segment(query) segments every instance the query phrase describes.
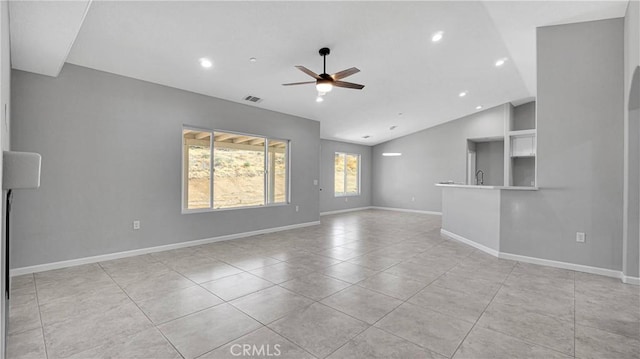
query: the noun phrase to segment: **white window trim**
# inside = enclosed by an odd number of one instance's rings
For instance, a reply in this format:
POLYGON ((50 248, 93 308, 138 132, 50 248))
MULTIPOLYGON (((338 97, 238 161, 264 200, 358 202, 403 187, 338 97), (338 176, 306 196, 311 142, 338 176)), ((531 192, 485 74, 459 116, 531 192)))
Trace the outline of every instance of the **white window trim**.
POLYGON ((334 164, 333 168, 334 176, 334 198, 352 197, 356 197, 361 196, 361 158, 362 158, 361 154, 355 153, 344 152, 336 151, 334 154, 334 164), (347 173, 346 168, 347 156, 357 156, 358 160, 358 167, 357 171, 358 181, 358 192, 354 193, 346 192, 347 186, 347 173), (340 193, 336 193, 335 188, 335 155, 338 154, 345 155, 343 167, 344 168, 343 177, 343 184, 344 192, 340 193))
POLYGON ((234 131, 204 128, 195 126, 183 125, 181 129, 181 214, 191 214, 249 209, 290 206, 291 204, 291 140, 263 135, 251 134, 234 131), (214 154, 214 137, 216 132, 220 132, 238 135, 265 138, 265 160, 264 189, 265 204, 261 205, 245 206, 218 208, 214 208, 214 178, 213 174, 214 154), (211 173, 210 178, 210 208, 200 208, 188 209, 186 189, 187 184, 185 180, 185 153, 184 130, 191 130, 211 133, 210 140, 210 159, 211 157, 210 169, 211 173), (268 203, 268 189, 267 185, 268 179, 268 144, 269 140, 286 142, 287 145, 285 154, 286 170, 286 198, 285 202, 273 203, 268 203))

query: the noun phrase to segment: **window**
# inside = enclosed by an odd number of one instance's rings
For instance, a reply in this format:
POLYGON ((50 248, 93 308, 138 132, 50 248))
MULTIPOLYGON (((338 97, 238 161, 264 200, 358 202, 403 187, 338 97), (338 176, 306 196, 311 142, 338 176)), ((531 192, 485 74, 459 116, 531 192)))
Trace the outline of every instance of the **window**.
POLYGON ((360 155, 336 152, 334 159, 334 192, 335 196, 354 196, 360 194, 360 155))
POLYGON ((183 128, 183 209, 188 210, 217 209, 260 206, 288 203, 288 155, 289 141, 280 139, 272 139, 261 136, 183 128))

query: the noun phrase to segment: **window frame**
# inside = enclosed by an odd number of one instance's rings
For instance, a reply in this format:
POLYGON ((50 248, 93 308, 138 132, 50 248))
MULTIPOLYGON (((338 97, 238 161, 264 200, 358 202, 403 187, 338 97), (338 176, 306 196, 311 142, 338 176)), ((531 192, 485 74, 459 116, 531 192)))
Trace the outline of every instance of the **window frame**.
POLYGON ((334 154, 333 172, 334 178, 334 188, 333 192, 334 194, 334 198, 353 197, 361 196, 361 162, 362 158, 361 154, 345 152, 335 151, 334 154), (357 177, 358 175, 357 181, 358 185, 357 189, 357 193, 353 193, 347 192, 347 169, 346 171, 347 156, 356 156, 358 160, 357 177), (343 176, 343 184, 344 192, 340 193, 336 193, 335 186, 336 169, 335 164, 335 155, 344 155, 344 160, 343 169, 344 167, 343 176))
POLYGON ((263 135, 243 133, 243 132, 214 129, 188 125, 181 126, 181 214, 187 214, 212 212, 247 209, 287 206, 291 204, 291 140, 263 135), (214 197, 214 180, 213 169, 215 161, 214 155, 215 145, 214 137, 216 132, 244 136, 257 137, 265 139, 264 148, 264 177, 263 181, 264 189, 264 205, 258 205, 242 206, 223 208, 215 208, 214 197), (210 191, 210 207, 188 209, 188 174, 185 170, 186 150, 184 135, 184 130, 188 130, 211 133, 210 140, 210 177, 209 181, 210 191), (286 187, 285 192, 286 198, 284 202, 276 203, 269 203, 268 178, 269 174, 268 165, 269 158, 268 151, 269 140, 285 142, 286 144, 285 158, 286 168, 285 183, 286 187))

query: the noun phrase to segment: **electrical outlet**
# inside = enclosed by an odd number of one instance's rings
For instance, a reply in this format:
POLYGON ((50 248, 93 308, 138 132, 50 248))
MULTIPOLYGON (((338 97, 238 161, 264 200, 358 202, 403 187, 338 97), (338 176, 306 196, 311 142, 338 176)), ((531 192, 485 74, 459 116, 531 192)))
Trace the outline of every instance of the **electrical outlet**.
POLYGON ((295 211, 298 212, 299 211, 299 207, 297 204, 295 207, 295 211))
POLYGON ((318 184, 318 180, 316 179, 315 180, 314 178, 313 183, 316 187, 318 184))
POLYGON ((415 197, 412 197, 411 200, 413 202, 415 202, 415 197))
POLYGON ((577 232, 576 235, 576 242, 583 243, 585 243, 586 237, 585 233, 581 232, 577 232))
POLYGON ((139 230, 140 228, 140 222, 139 220, 135 220, 134 222, 133 220, 133 229, 135 230, 139 230))

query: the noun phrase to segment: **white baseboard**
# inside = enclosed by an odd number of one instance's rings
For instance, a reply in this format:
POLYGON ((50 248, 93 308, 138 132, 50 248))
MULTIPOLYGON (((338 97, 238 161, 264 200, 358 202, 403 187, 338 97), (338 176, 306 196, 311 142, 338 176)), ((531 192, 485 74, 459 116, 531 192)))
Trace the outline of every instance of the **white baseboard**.
POLYGON ((640 285, 640 278, 626 276, 620 271, 571 263, 525 256, 502 252, 485 246, 472 241, 466 238, 443 229, 441 229, 441 234, 476 248, 484 252, 499 258, 504 259, 540 265, 564 269, 599 275, 620 279, 623 283, 636 285, 640 285))
POLYGON ((622 282, 626 284, 631 284, 640 286, 640 277, 632 277, 624 275, 622 275, 622 282))
POLYGON ((463 243, 469 245, 478 249, 495 257, 499 257, 500 253, 499 251, 475 242, 447 230, 441 229, 441 234, 463 243))
POLYGON ((498 258, 513 260, 528 263, 564 269, 572 270, 587 273, 600 275, 615 278, 622 279, 622 272, 614 270, 603 268, 570 263, 525 256, 501 252, 498 258))
POLYGON ((417 210, 400 208, 374 206, 368 208, 372 209, 385 210, 392 211, 405 212, 412 213, 416 213, 434 215, 442 215, 442 212, 430 211, 417 210))
POLYGON ((313 222, 309 222, 291 225, 226 235, 215 237, 158 246, 100 255, 69 260, 18 268, 11 270, 11 276, 15 276, 40 272, 57 269, 82 265, 123 258, 169 250, 189 247, 216 242, 248 237, 256 235, 264 234, 294 229, 312 226, 321 224, 319 220, 313 222))
POLYGON ((360 207, 331 211, 321 212, 320 215, 321 216, 331 215, 344 213, 371 209, 374 207, 368 206, 364 207, 360 207))

